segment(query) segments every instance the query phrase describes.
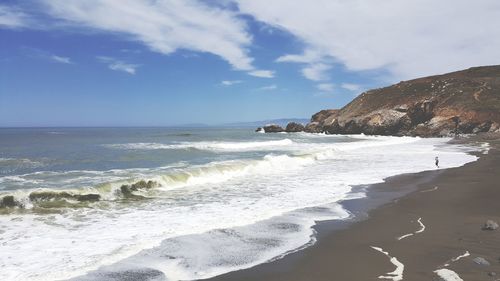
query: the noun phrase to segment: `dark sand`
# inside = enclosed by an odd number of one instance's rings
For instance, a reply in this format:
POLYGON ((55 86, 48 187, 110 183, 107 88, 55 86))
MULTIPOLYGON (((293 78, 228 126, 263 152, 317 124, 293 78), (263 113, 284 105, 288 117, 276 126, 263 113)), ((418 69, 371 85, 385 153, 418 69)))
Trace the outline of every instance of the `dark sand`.
POLYGON ((392 279, 377 279, 396 268, 385 255, 371 248, 370 246, 380 247, 404 264, 403 280, 439 280, 433 271, 441 267, 452 259, 469 251, 471 255, 450 264, 447 268, 456 272, 465 281, 500 280, 500 229, 492 231, 481 230, 483 225, 488 218, 500 223, 500 149, 499 141, 493 139, 491 149, 487 155, 481 155, 479 160, 459 168, 399 176, 388 180, 384 183, 370 187, 369 198, 354 204, 364 204, 357 207, 358 218, 366 218, 363 214, 363 209, 375 206, 385 199, 406 193, 411 193, 399 199, 395 199, 368 212, 368 219, 355 221, 346 227, 346 223, 331 222, 318 224, 318 242, 309 248, 289 255, 282 259, 247 269, 222 275, 209 280, 276 280, 341 281, 390 280, 392 279), (425 227, 425 231, 398 241, 397 237, 417 231, 420 227, 417 221, 420 217, 425 227), (487 266, 475 264, 472 259, 479 256, 486 259, 491 265, 487 266))

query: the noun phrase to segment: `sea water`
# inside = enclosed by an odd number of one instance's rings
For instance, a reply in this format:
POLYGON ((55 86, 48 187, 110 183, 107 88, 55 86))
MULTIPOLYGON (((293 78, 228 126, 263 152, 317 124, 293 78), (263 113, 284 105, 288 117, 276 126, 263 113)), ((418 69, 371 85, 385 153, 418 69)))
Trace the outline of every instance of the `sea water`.
POLYGON ((205 278, 271 261, 315 242, 313 227, 316 221, 347 219, 352 215, 340 205, 341 200, 364 197, 364 192, 352 191, 355 185, 377 183, 390 176, 436 169, 433 158, 439 156, 441 169, 461 166, 477 158, 467 153, 471 148, 447 144, 448 139, 431 139, 353 135, 346 136, 297 133, 261 134, 247 128, 39 128, 35 129, 0 129, 0 199, 13 195, 16 207, 0 207, 0 280, 121 280, 125 277, 138 280, 189 280, 205 278), (85 195, 98 195, 99 200, 81 199, 85 195))

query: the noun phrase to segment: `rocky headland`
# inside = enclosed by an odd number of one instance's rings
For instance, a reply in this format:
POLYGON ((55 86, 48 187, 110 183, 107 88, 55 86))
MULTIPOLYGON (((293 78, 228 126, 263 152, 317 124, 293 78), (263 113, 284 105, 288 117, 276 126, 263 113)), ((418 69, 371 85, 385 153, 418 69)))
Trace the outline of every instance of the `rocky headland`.
POLYGON ((371 135, 424 136, 422 137, 450 136, 458 134, 474 134, 484 132, 500 132, 500 65, 494 66, 473 67, 469 69, 446 74, 426 77, 402 82, 388 87, 370 90, 361 94, 348 104, 340 109, 327 109, 314 114, 308 124, 289 123, 285 129, 277 125, 268 125, 258 129, 267 133, 278 132, 303 132, 334 134, 358 134, 362 133, 371 135))

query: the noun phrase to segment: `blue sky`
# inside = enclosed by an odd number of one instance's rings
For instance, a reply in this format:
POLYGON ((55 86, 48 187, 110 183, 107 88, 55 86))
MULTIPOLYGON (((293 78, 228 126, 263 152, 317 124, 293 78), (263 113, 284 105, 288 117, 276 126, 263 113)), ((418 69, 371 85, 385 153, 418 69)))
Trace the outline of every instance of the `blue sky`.
POLYGON ((289 117, 307 118, 321 109, 341 107, 365 90, 420 76, 441 73, 479 65, 500 64, 500 5, 498 1, 481 0, 477 1, 383 0, 379 2, 355 0, 276 1, 246 0, 231 1, 131 0, 50 0, 16 1, 0 1, 0 126, 164 126, 191 123, 215 124, 289 117))

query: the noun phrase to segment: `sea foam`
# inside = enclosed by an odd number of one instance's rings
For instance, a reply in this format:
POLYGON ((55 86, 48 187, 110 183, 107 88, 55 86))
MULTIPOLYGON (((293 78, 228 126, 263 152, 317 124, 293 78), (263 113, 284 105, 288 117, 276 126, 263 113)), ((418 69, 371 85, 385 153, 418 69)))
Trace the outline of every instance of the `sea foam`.
POLYGON ((318 220, 347 218, 351 215, 338 204, 341 200, 363 197, 362 192, 351 193, 352 185, 377 183, 390 176, 435 169, 433 159, 438 154, 443 168, 456 167, 475 160, 475 157, 451 146, 445 146, 446 139, 431 139, 353 136, 357 141, 339 143, 333 142, 305 143, 286 153, 271 153, 257 158, 214 162, 196 166, 177 166, 153 171, 133 171, 137 177, 89 187, 111 195, 105 200, 94 202, 91 208, 65 208, 55 212, 8 213, 0 216, 2 252, 0 259, 0 274, 3 280, 54 280, 78 277, 83 280, 91 280, 93 276, 119 271, 125 268, 159 271, 170 280, 200 279, 251 266, 277 258, 315 242, 312 227, 318 220), (125 201, 112 197, 122 181, 130 183, 140 179, 153 179, 162 185, 145 192, 149 199, 125 201))
POLYGON ((115 144, 106 145, 107 147, 123 149, 138 150, 150 150, 173 149, 196 149, 201 150, 224 151, 247 151, 258 150, 266 148, 273 148, 292 145, 293 141, 289 139, 283 139, 281 140, 258 141, 252 142, 223 142, 219 141, 205 142, 181 142, 168 144, 158 143, 137 143, 115 144))

